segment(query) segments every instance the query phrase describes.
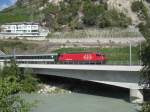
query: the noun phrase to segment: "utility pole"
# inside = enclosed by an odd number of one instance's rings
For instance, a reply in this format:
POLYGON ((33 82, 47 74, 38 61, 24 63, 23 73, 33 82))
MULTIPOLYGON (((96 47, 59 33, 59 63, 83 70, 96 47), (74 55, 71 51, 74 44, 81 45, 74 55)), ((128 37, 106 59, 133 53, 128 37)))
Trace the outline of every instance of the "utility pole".
POLYGON ((142 49, 141 45, 141 41, 140 44, 140 65, 142 65, 141 56, 142 49))
POLYGON ((130 63, 130 67, 132 64, 132 48, 131 41, 129 47, 130 45, 130 53, 129 51, 130 55, 129 57, 130 63))
POLYGON ((14 47, 13 52, 13 57, 15 61, 16 55, 16 49, 14 47))

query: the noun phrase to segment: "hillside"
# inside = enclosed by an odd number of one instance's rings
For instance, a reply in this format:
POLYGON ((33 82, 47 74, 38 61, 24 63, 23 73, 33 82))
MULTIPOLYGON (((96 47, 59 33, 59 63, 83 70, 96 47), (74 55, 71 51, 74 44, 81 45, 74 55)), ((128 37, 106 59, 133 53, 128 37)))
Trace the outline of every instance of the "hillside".
POLYGON ((96 27, 100 28, 113 27, 125 28, 131 25, 137 26, 140 21, 136 13, 131 10, 132 1, 133 2, 138 0, 83 0, 78 0, 74 1, 70 0, 18 0, 16 4, 0 12, 0 24, 9 23, 7 22, 34 21, 39 22, 50 29, 56 31, 63 30, 67 30, 82 29, 88 27, 96 27))
POLYGON ((131 6, 134 1, 137 1, 135 0, 109 0, 108 3, 109 8, 114 8, 114 7, 118 10, 124 13, 129 16, 132 20, 132 23, 136 25, 139 23, 139 19, 136 14, 132 11, 131 6))

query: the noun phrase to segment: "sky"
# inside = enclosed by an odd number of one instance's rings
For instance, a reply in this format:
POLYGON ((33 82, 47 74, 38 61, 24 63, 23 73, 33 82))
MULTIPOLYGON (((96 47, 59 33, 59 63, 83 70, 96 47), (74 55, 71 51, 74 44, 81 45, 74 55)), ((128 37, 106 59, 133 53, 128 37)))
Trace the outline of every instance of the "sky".
POLYGON ((16 2, 18 0, 0 0, 0 10, 1 10, 8 7, 16 2))

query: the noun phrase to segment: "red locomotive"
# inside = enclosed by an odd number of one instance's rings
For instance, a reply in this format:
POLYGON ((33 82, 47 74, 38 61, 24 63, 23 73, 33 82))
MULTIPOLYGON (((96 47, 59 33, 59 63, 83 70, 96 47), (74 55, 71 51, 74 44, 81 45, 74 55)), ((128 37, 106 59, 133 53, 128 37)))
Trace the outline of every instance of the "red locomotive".
POLYGON ((105 63, 107 59, 104 54, 98 53, 63 53, 65 54, 60 54, 58 58, 58 60, 60 63, 73 64, 105 64, 105 63))

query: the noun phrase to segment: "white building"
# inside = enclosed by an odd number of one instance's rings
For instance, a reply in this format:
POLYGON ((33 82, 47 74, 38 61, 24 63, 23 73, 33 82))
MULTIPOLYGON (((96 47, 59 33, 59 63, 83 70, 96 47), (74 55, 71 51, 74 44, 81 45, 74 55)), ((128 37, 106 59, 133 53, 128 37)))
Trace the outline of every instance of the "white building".
POLYGON ((15 22, 11 23, 7 23, 3 25, 1 25, 1 32, 0 34, 2 35, 9 36, 9 35, 17 37, 23 37, 21 36, 26 37, 46 37, 48 33, 48 30, 43 28, 38 24, 40 23, 30 22, 15 22))
POLYGON ((8 23, 3 25, 1 25, 1 32, 5 33, 20 34, 38 34, 39 32, 39 24, 38 23, 28 22, 16 22, 12 23, 8 23))

